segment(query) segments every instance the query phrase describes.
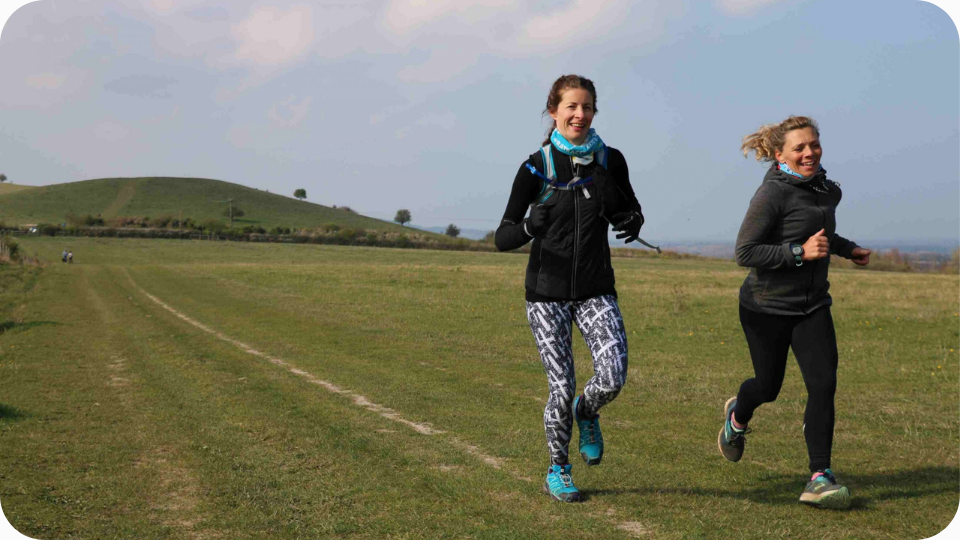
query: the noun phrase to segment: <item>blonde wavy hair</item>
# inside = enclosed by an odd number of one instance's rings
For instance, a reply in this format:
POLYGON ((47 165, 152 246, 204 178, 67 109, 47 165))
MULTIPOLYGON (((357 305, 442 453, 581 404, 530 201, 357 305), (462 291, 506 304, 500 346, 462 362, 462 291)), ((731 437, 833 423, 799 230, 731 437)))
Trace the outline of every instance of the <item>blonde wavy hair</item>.
POLYGON ((776 151, 782 151, 785 141, 786 133, 793 130, 812 127, 818 138, 820 134, 817 123, 811 118, 803 116, 791 116, 779 123, 763 125, 755 133, 745 136, 742 141, 741 150, 746 158, 750 150, 754 152, 757 161, 766 162, 776 162, 776 151))

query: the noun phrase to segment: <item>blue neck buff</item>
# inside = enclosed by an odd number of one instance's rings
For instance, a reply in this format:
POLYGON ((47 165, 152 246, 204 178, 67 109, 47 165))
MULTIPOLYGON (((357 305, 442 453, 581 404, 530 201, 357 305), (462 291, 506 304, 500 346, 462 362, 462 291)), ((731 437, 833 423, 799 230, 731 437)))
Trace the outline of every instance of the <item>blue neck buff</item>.
MULTIPOLYGON (((810 178, 818 173, 815 173, 809 177, 805 177, 798 173, 794 171, 784 162, 781 162, 778 164, 779 170, 783 171, 783 172, 798 178, 810 178)), ((823 171, 822 163, 817 172, 823 171)))
POLYGON ((550 138, 551 143, 559 150, 566 155, 583 158, 592 156, 592 154, 602 148, 604 144, 593 128, 590 128, 586 139, 582 145, 574 145, 561 135, 557 129, 554 129, 550 138))

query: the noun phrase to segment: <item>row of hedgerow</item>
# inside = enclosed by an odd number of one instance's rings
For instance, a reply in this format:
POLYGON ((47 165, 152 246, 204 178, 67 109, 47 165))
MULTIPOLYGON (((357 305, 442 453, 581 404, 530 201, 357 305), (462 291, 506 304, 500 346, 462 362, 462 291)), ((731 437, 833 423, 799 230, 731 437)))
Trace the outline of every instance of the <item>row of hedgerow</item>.
POLYGON ((186 230, 161 228, 115 227, 79 227, 42 224, 37 226, 37 234, 52 236, 74 236, 97 237, 182 239, 197 238, 234 241, 300 243, 428 249, 471 251, 496 251, 493 244, 458 238, 448 238, 414 233, 377 231, 358 228, 341 227, 335 224, 329 224, 313 229, 294 229, 279 227, 268 230, 254 226, 216 230, 186 230))

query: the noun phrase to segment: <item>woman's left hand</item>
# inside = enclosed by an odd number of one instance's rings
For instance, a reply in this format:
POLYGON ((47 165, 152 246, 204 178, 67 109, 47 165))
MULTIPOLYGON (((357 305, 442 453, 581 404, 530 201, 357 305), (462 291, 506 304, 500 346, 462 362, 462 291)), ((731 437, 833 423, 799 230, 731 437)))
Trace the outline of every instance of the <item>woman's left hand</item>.
POLYGON ((641 213, 636 211, 630 211, 628 212, 621 212, 611 216, 614 223, 613 230, 621 233, 616 235, 616 239, 624 239, 625 243, 629 243, 638 239, 640 230, 644 222, 644 219, 641 213))
POLYGON ((866 266, 869 262, 869 258, 871 251, 867 249, 856 247, 853 251, 851 257, 852 262, 860 266, 866 266))

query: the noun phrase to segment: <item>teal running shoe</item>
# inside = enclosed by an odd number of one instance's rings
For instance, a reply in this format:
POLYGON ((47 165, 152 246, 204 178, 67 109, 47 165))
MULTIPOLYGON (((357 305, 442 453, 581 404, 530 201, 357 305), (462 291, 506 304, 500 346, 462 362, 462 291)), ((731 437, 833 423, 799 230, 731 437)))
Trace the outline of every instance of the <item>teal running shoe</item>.
POLYGON ((732 397, 725 403, 724 410, 724 422, 718 436, 718 446, 722 455, 729 461, 736 462, 740 460, 744 452, 745 434, 750 433, 750 428, 748 427, 743 430, 738 430, 733 427, 731 419, 733 411, 737 402, 736 397, 732 397))
POLYGON ((851 503, 851 496, 848 488, 839 484, 831 469, 825 469, 813 479, 808 482, 800 497, 800 502, 821 508, 838 509, 848 509, 851 503))
POLYGON ((592 419, 587 420, 581 419, 577 413, 579 404, 583 396, 581 395, 575 398, 573 405, 574 416, 580 433, 579 440, 579 450, 581 456, 588 466, 599 465, 602 461, 604 446, 602 434, 599 423, 599 414, 592 419))
POLYGON ((565 465, 552 465, 548 470, 545 483, 543 487, 543 491, 558 501, 567 502, 578 502, 581 500, 579 490, 574 486, 572 478, 570 475, 571 467, 570 463, 565 465))

